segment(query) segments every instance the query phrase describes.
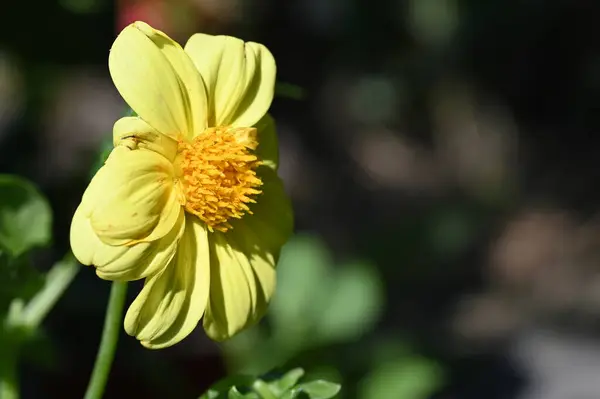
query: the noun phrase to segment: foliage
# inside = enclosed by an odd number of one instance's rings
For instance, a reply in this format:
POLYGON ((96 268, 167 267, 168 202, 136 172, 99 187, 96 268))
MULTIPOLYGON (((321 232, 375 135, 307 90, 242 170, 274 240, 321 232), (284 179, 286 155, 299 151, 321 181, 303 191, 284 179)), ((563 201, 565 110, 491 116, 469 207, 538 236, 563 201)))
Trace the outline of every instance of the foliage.
POLYGON ((13 258, 17 258, 30 249, 48 244, 51 239, 51 227, 52 217, 49 205, 46 200, 30 182, 16 176, 6 175, 0 175, 0 249, 13 258))
POLYGON ((304 376, 304 370, 300 368, 295 368, 284 374, 273 374, 256 379, 246 376, 231 377, 221 381, 209 389, 200 399, 293 399, 297 398, 324 399, 332 398, 340 391, 341 385, 323 380, 316 380, 308 382, 299 383, 300 379, 304 376))
MULTIPOLYGON (((39 348, 40 338, 39 326, 43 319, 75 276, 79 266, 72 257, 68 256, 61 260, 48 273, 43 274, 34 268, 30 260, 31 250, 48 245, 51 241, 51 229, 52 213, 46 198, 29 182, 17 176, 0 175, 0 321, 0 380, 0 396, 8 398, 16 397, 18 390, 16 379, 18 362, 21 355, 28 346, 35 346, 36 350, 28 353, 40 354, 45 352, 39 348)), ((40 359, 34 356, 34 360, 40 359)))

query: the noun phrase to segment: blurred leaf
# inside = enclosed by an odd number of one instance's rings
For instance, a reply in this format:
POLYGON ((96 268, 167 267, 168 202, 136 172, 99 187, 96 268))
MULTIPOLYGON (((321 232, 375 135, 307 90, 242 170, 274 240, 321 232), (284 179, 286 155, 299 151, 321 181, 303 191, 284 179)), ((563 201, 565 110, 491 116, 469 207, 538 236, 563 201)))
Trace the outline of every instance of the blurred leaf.
POLYGON ((218 391, 211 389, 209 389, 209 390, 198 398, 199 399, 216 399, 218 398, 220 394, 218 391))
POLYGON ((228 395, 228 399, 259 399, 259 397, 256 393, 252 392, 245 394, 240 393, 238 389, 234 386, 229 390, 228 395))
POLYGON ((294 391, 307 393, 311 399, 327 399, 332 398, 340 392, 341 385, 334 383, 322 380, 318 380, 298 385, 294 390, 294 391))
POLYGON ((359 395, 359 399, 386 398, 413 399, 426 399, 438 388, 442 380, 440 367, 437 364, 427 359, 415 356, 399 359, 393 362, 383 363, 369 374, 360 384, 359 395))
POLYGON ((322 241, 315 237, 305 236, 296 236, 284 247, 278 269, 278 290, 270 308, 269 317, 274 323, 275 332, 287 342, 292 342, 300 345, 310 331, 310 345, 356 338, 372 327, 379 317, 383 300, 381 292, 382 288, 375 268, 366 263, 357 262, 345 264, 335 267, 329 252, 322 241))
POLYGON ((337 271, 335 278, 328 290, 330 296, 322 305, 320 316, 316 326, 320 340, 335 341, 355 339, 372 327, 379 317, 383 300, 381 291, 382 289, 375 268, 370 265, 362 263, 341 265, 337 271))
POLYGON ((16 359, 14 356, 7 356, 4 353, 1 359, 0 357, 0 399, 18 399, 19 395, 18 378, 17 374, 16 359))
POLYGON ((302 368, 295 368, 283 374, 276 372, 269 373, 263 378, 254 378, 247 376, 236 376, 228 377, 218 382, 214 385, 204 394, 198 399, 260 399, 273 398, 284 399, 301 398, 326 399, 331 398, 337 394, 341 388, 340 385, 322 380, 318 380, 297 385, 298 380, 305 374, 302 368))
POLYGON ((304 370, 301 368, 297 368, 291 370, 285 374, 279 379, 269 383, 273 391, 278 395, 280 395, 294 387, 298 382, 304 375, 304 370))
POLYGON ((51 239, 51 231, 52 215, 50 206, 42 194, 29 182, 17 176, 9 175, 0 175, 0 246, 12 256, 17 257, 32 248, 48 244, 51 239))
POLYGON ((44 276, 29 263, 27 258, 20 257, 16 259, 4 260, 0 259, 0 317, 7 312, 9 305, 14 298, 19 298, 26 301, 32 298, 43 286, 45 281, 44 276))
POLYGON ((257 378, 252 385, 252 389, 260 398, 265 399, 272 399, 275 397, 279 397, 271 388, 266 382, 259 378, 257 378))
POLYGON ((382 288, 376 268, 366 262, 352 262, 336 266, 328 249, 324 243, 318 236, 304 235, 296 235, 283 248, 278 268, 278 288, 269 310, 268 318, 272 327, 270 336, 260 326, 243 333, 224 346, 230 369, 251 373, 272 368, 285 363, 302 351, 316 346, 355 339, 371 329, 380 316, 383 299, 382 288))
POLYGON ((281 82, 277 82, 275 88, 275 96, 296 100, 302 100, 306 98, 306 93, 305 89, 300 86, 288 83, 281 82))
POLYGON ((19 359, 25 358, 38 364, 43 363, 48 364, 52 354, 51 347, 48 340, 41 334, 38 328, 42 320, 51 309, 75 276, 81 266, 70 253, 53 267, 43 279, 36 271, 36 279, 28 277, 24 280, 17 275, 25 271, 34 270, 22 257, 11 261, 16 262, 24 262, 17 267, 12 267, 7 270, 2 270, 0 277, 0 303, 3 311, 7 310, 6 315, 0 315, 0 344, 0 374, 10 375, 11 369, 15 367, 19 359), (23 287, 28 287, 32 281, 43 282, 29 292, 23 287), (12 291, 6 289, 5 283, 12 288, 12 291))
POLYGON ((310 236, 296 236, 284 246, 278 267, 278 289, 269 311, 269 318, 273 321, 275 330, 283 331, 283 337, 289 342, 295 342, 303 337, 305 332, 314 321, 315 312, 319 310, 323 297, 328 292, 329 276, 328 270, 332 262, 329 252, 321 240, 310 236))
MULTIPOLYGON (((284 393, 280 396, 279 395, 279 399, 297 399, 302 392, 294 390, 291 390, 284 393)), ((304 395, 307 396, 307 394, 304 395)))
POLYGON ((211 386, 208 391, 198 399, 203 399, 228 398, 232 387, 250 386, 254 382, 255 378, 250 376, 244 375, 236 375, 230 376, 220 380, 211 386))
POLYGON ((232 372, 246 374, 258 374, 265 370, 269 369, 277 365, 270 360, 275 357, 263 349, 270 341, 264 329, 259 324, 243 331, 222 344, 222 348, 226 356, 227 369, 232 372))

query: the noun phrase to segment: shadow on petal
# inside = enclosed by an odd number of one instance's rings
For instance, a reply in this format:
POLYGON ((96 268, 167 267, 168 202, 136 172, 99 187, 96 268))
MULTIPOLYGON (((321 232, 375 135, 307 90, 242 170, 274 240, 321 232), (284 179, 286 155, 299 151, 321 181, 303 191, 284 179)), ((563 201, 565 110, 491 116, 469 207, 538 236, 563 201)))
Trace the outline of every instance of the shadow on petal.
POLYGON ((275 269, 281 248, 291 234, 293 226, 293 217, 290 203, 283 189, 283 184, 272 169, 263 166, 261 172, 263 179, 263 194, 259 196, 252 209, 254 213, 232 223, 234 228, 226 233, 217 233, 210 235, 211 271, 211 290, 209 303, 203 324, 208 335, 213 339, 219 341, 227 339, 258 321, 264 314, 275 289, 276 281, 275 269))

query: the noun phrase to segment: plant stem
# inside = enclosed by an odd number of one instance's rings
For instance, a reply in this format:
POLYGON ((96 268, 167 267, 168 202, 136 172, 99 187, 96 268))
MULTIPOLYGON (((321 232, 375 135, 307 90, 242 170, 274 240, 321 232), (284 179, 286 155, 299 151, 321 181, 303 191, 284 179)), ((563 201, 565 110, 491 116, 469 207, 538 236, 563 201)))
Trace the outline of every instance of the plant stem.
POLYGON ((38 326, 60 298, 77 274, 81 267, 70 252, 60 261, 54 265, 47 275, 44 287, 34 296, 23 310, 19 322, 24 325, 31 327, 36 327, 38 326))
POLYGON ((123 309, 126 297, 127 287, 127 283, 114 281, 112 284, 109 301, 107 308, 104 326, 100 344, 91 378, 88 385, 84 399, 101 399, 104 392, 108 377, 114 357, 119 334, 121 329, 123 309))
POLYGON ((19 399, 19 388, 17 375, 16 371, 17 367, 16 364, 5 364, 5 372, 0 381, 0 399, 19 399))
POLYGON ((78 273, 81 267, 70 252, 61 261, 57 262, 47 274, 45 283, 42 289, 26 304, 22 298, 16 298, 11 301, 8 313, 4 321, 5 332, 18 331, 21 340, 13 342, 10 353, 3 353, 1 361, 2 370, 0 370, 0 399, 19 399, 19 389, 16 360, 19 348, 26 336, 33 335, 36 329, 51 310, 78 273))

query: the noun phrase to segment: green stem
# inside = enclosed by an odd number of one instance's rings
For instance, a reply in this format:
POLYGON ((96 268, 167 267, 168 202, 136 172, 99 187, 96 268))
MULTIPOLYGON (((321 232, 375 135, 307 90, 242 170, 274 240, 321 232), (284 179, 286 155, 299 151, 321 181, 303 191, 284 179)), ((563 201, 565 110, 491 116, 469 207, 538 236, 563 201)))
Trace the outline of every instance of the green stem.
POLYGON ((60 298, 77 274, 81 267, 70 252, 60 261, 54 265, 47 275, 44 287, 34 296, 23 310, 19 322, 27 326, 34 327, 38 326, 60 298))
MULTIPOLYGON (((8 314, 4 322, 7 330, 17 329, 23 333, 32 334, 51 310, 78 273, 80 266, 70 252, 62 260, 55 264, 47 274, 44 286, 26 305, 22 298, 16 298, 11 301, 8 314)), ((18 341, 13 344, 11 355, 3 354, 3 367, 0 371, 0 399, 19 399, 19 391, 16 361, 12 361, 11 357, 15 359, 18 352, 18 347, 22 342, 18 341)))
POLYGON ((5 367, 4 374, 0 380, 0 398, 5 399, 19 399, 19 388, 17 375, 16 371, 17 369, 16 365, 10 364, 6 364, 5 367))
POLYGON ((262 399, 277 399, 275 395, 266 383, 260 379, 258 379, 253 383, 252 387, 255 392, 259 394, 262 399))
POLYGON ((91 378, 88 385, 84 399, 101 399, 105 389, 114 356, 119 334, 121 329, 123 309, 126 297, 127 287, 127 282, 112 282, 112 284, 100 346, 98 351, 91 378))

